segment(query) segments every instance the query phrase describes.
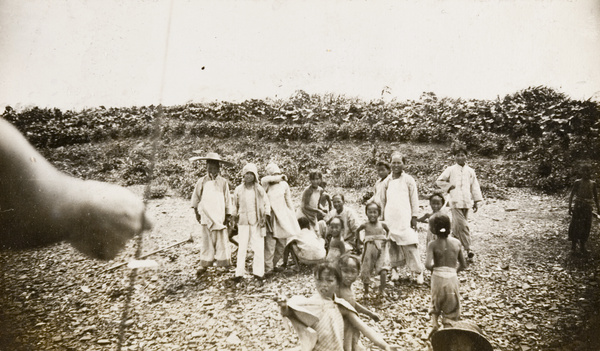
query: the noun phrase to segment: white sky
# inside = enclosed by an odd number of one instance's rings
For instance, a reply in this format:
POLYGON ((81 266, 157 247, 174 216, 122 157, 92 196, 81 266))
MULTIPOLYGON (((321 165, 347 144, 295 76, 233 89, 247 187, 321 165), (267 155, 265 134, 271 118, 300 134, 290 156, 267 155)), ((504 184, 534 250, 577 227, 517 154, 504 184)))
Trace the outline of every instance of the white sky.
POLYGON ((600 1, 415 1, 248 1, 193 1, 173 0, 170 33, 168 27, 171 1, 81 0, 0 0, 0 107, 32 105, 67 109, 100 106, 128 106, 164 103, 170 105, 216 100, 240 101, 248 98, 289 97, 297 88, 312 93, 333 93, 370 99, 379 97, 383 88, 389 86, 393 96, 400 99, 417 98, 423 91, 431 91, 440 96, 471 98, 495 98, 530 86, 547 85, 578 99, 586 99, 600 91, 600 1), (166 61, 164 81, 161 75, 166 61))

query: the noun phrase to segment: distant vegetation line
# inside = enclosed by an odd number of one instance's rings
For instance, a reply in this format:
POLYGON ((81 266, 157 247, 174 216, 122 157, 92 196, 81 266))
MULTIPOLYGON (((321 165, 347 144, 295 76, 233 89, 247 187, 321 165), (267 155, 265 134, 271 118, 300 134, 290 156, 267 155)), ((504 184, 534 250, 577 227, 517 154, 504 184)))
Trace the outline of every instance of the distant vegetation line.
MULTIPOLYGON (((171 152, 189 153, 191 144, 206 148, 208 144, 195 141, 201 138, 209 139, 213 149, 228 144, 234 149, 243 144, 246 150, 222 150, 242 158, 251 157, 252 149, 268 148, 268 158, 280 159, 292 174, 292 183, 303 181, 302 173, 307 166, 325 167, 350 177, 341 183, 354 187, 371 184, 373 174, 353 174, 351 165, 327 155, 332 145, 338 143, 357 145, 354 152, 367 165, 389 155, 390 143, 429 143, 446 145, 456 140, 464 143, 471 152, 495 171, 501 166, 504 173, 496 183, 508 186, 531 186, 548 191, 562 190, 573 180, 579 162, 590 162, 596 167, 600 162, 600 106, 597 102, 575 100, 550 88, 540 86, 530 88, 493 100, 472 100, 441 98, 432 93, 423 93, 419 100, 399 101, 373 100, 369 101, 333 95, 310 95, 300 90, 286 100, 248 100, 240 103, 218 102, 165 107, 162 128, 163 144, 168 145, 171 152), (337 165, 321 164, 326 161, 337 162, 337 165), (293 150, 288 149, 290 144, 296 145, 293 150)), ((148 167, 146 147, 143 142, 152 132, 152 120, 156 117, 157 106, 123 108, 98 108, 75 111, 32 107, 18 112, 7 106, 2 116, 17 126, 33 144, 69 172, 86 177, 114 179, 127 184, 140 183, 148 167)), ((158 166, 158 177, 163 179, 163 187, 184 194, 191 185, 177 179, 193 175, 196 171, 174 161, 173 157, 186 158, 179 155, 166 155, 158 166)), ((431 171, 425 162, 413 163, 415 173, 431 171)))

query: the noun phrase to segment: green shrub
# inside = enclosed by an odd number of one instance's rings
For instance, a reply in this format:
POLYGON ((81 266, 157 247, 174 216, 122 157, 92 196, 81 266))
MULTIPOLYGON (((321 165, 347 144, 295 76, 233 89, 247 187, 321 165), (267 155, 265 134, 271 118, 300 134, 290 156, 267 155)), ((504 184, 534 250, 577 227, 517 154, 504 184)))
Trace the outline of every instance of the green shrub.
MULTIPOLYGON (((247 138, 254 140, 280 142, 346 141, 444 143, 459 140, 471 150, 487 157, 501 156, 509 160, 527 160, 532 171, 521 175, 511 183, 534 185, 544 189, 556 189, 570 185, 573 165, 580 160, 600 161, 600 106, 595 102, 574 100, 561 93, 546 87, 531 87, 495 100, 471 100, 439 98, 434 93, 424 93, 418 100, 386 102, 382 100, 363 101, 338 95, 311 95, 300 90, 286 100, 248 100, 240 103, 222 102, 165 107, 162 122, 163 142, 168 143, 181 138, 247 138), (561 164, 548 171, 548 164, 561 164)), ((86 109, 81 111, 63 111, 55 109, 28 108, 18 112, 7 106, 2 116, 14 124, 35 147, 42 149, 48 149, 108 141, 122 141, 151 137, 158 108, 154 106, 143 107, 86 109)), ((111 176, 119 172, 119 167, 126 167, 129 171, 123 172, 127 182, 136 183, 143 177, 145 166, 140 160, 122 161, 101 160, 94 166, 70 159, 63 162, 64 167, 84 167, 73 172, 87 177, 97 172, 111 176)), ((298 172, 303 172, 312 163, 296 154, 291 160, 297 164, 298 172)), ((300 173, 293 179, 300 182, 304 177, 300 173)))

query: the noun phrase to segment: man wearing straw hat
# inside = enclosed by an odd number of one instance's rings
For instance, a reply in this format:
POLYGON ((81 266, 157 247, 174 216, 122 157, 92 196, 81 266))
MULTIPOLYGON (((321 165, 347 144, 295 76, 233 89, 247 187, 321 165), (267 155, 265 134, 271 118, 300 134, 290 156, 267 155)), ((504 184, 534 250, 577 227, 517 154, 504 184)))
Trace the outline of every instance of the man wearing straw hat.
POLYGON ((219 175, 221 163, 231 167, 232 163, 224 160, 217 153, 209 152, 203 157, 197 156, 190 158, 190 161, 202 160, 206 160, 206 164, 207 174, 198 180, 191 198, 191 205, 197 220, 202 225, 201 240, 200 267, 197 272, 198 277, 204 273, 208 267, 212 266, 215 261, 218 267, 227 267, 231 265, 231 252, 229 244, 227 224, 230 218, 232 209, 228 181, 219 175))

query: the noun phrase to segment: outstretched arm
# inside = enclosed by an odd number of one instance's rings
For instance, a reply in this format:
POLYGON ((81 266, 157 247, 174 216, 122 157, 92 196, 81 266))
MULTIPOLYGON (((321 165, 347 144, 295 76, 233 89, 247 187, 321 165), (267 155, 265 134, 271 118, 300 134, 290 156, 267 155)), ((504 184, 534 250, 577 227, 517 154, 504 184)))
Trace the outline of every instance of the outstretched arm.
POLYGON ((432 214, 427 213, 425 214, 419 218, 417 218, 417 221, 423 223, 427 223, 427 221, 431 215, 432 214))
POLYGON ((17 129, 8 122, 0 118, 0 197, 0 249, 23 249, 49 245, 56 242, 66 240, 83 253, 94 258, 105 259, 113 258, 130 238, 146 229, 150 229, 150 223, 145 214, 145 207, 143 201, 127 189, 116 185, 94 181, 84 181, 67 175, 57 170, 39 153, 28 142, 17 129))
POLYGON ((380 316, 375 313, 362 305, 360 303, 356 302, 354 306, 357 312, 364 314, 368 316, 377 322, 380 320, 380 316))
POLYGON ((394 350, 398 347, 394 346, 390 346, 379 333, 374 330, 370 327, 358 317, 355 313, 348 311, 345 316, 350 323, 366 337, 370 340, 377 346, 382 349, 387 350, 394 350))

